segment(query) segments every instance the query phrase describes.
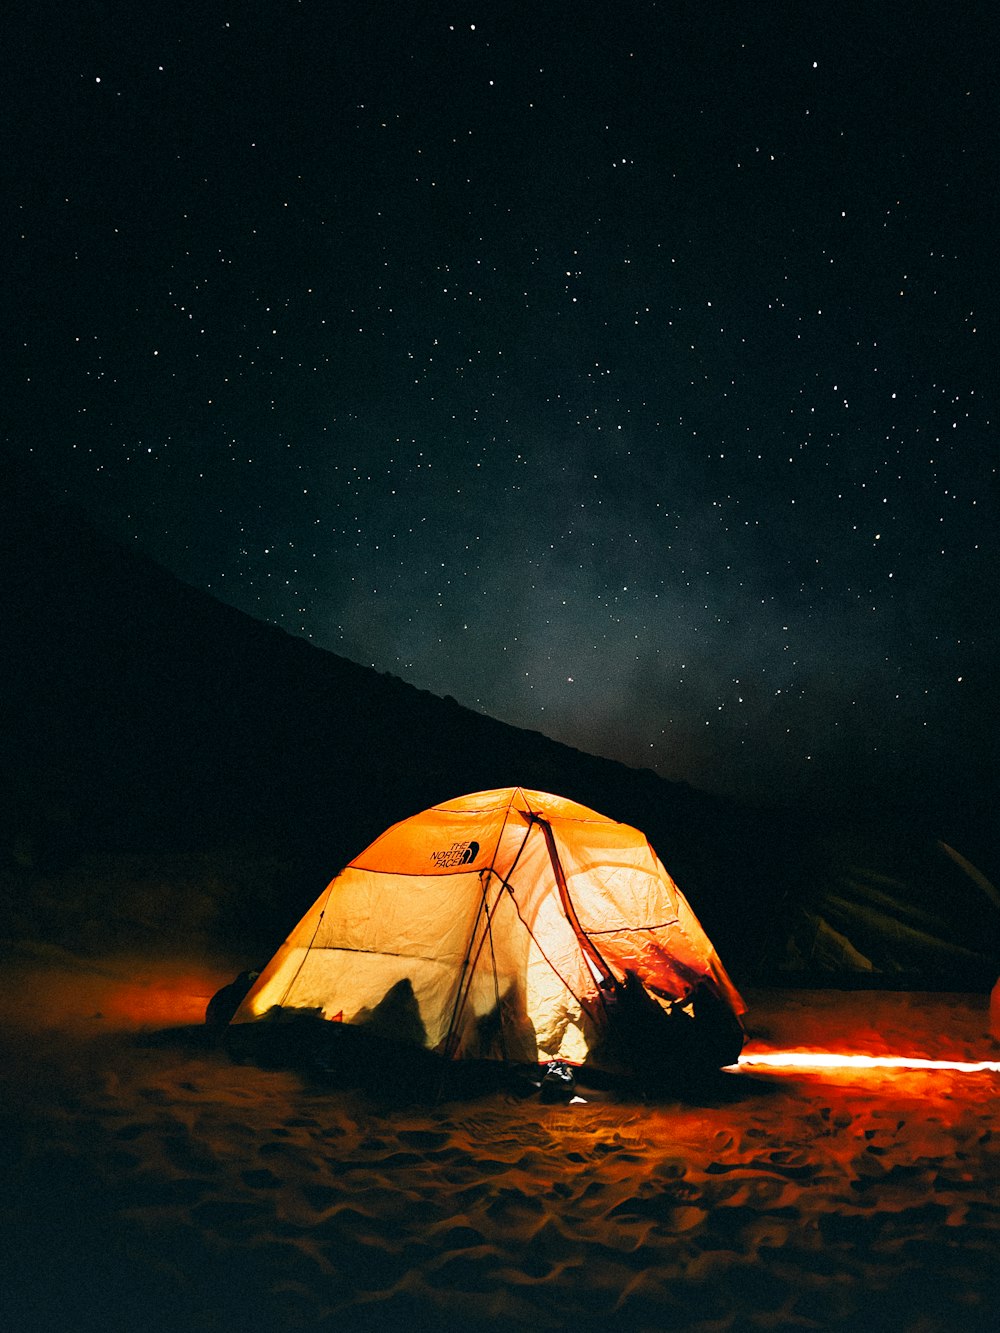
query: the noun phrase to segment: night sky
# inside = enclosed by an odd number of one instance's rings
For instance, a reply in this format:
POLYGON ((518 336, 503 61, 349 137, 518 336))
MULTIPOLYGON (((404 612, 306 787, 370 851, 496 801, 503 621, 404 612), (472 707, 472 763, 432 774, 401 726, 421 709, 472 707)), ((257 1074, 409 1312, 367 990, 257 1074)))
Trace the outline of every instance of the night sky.
POLYGON ((21 4, 7 24, 6 272, 5 439, 64 498, 80 503, 100 526, 221 599, 333 651, 511 723, 703 787, 761 799, 918 801, 931 811, 959 806, 998 774, 993 699, 998 653, 998 73, 1000 14, 995 4, 503 3, 204 1, 157 5, 21 4))

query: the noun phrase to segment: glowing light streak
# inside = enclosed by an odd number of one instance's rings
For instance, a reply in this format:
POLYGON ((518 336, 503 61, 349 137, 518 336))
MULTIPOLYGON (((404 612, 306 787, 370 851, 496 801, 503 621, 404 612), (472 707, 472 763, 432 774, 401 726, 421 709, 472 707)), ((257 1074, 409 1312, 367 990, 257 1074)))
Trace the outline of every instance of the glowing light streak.
POLYGON ((1000 1061, 955 1061, 906 1056, 873 1056, 869 1055, 802 1051, 776 1051, 767 1053, 743 1054, 730 1069, 777 1068, 810 1069, 883 1069, 908 1071, 943 1070, 964 1073, 1000 1072, 1000 1061))

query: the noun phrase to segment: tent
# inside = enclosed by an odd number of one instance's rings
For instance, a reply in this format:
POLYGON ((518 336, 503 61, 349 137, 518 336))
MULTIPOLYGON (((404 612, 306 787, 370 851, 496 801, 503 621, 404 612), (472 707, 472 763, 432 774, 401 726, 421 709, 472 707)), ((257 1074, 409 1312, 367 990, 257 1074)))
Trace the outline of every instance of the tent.
POLYGON ((293 930, 247 993, 233 1019, 234 1025, 302 1011, 454 1058, 546 1063, 555 1061, 625 1072, 637 1062, 700 1064, 716 1068, 737 1058, 744 1037, 739 1016, 746 1008, 690 906, 641 832, 558 796, 513 787, 470 794, 434 807, 392 826, 338 874, 293 930))

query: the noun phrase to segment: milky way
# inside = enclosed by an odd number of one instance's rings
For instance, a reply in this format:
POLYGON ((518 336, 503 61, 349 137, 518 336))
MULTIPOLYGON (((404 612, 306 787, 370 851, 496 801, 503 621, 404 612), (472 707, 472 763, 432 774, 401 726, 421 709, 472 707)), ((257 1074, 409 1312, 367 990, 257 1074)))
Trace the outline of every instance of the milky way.
POLYGON ((872 792, 955 805, 997 773, 990 703, 997 654, 996 123, 995 6, 613 5, 268 4, 179 4, 157 13, 83 5, 33 9, 14 28, 16 138, 5 237, 18 317, 7 330, 8 437, 54 487, 114 533, 220 598, 346 656, 518 725, 715 790, 842 800, 872 792))

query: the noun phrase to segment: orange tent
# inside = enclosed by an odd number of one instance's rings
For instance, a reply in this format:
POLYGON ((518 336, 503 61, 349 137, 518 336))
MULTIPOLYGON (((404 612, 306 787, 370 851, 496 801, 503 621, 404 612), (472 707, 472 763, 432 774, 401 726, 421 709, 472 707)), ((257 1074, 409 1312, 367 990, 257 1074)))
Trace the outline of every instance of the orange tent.
POLYGON ((290 934, 242 1002, 233 1022, 249 1022, 279 1009, 311 1012, 416 1044, 447 1056, 597 1064, 613 1068, 632 1057, 653 1058, 673 1048, 691 1053, 699 1017, 709 1013, 729 1034, 708 1063, 723 1064, 737 1055, 743 1037, 738 1017, 745 1007, 696 917, 642 833, 568 800, 519 787, 466 795, 394 824, 339 873, 290 934))

